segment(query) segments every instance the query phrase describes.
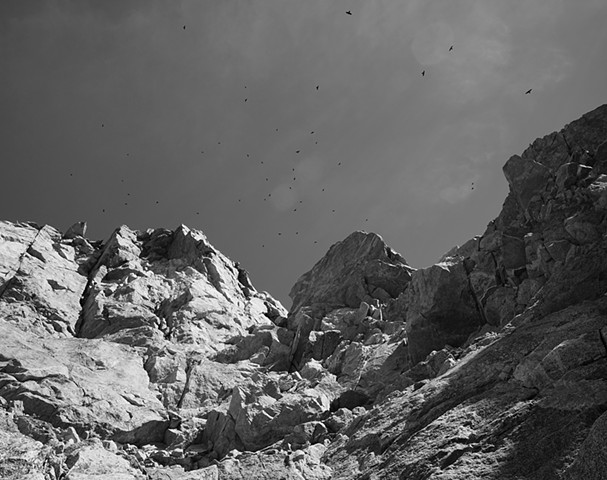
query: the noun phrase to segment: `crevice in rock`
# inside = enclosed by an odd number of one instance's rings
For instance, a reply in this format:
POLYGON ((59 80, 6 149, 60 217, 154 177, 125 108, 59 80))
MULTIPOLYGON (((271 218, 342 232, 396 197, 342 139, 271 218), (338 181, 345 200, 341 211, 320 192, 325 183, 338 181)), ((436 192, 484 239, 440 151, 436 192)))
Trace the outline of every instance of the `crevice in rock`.
POLYGON ((84 308, 87 302, 89 296, 93 288, 94 283, 94 279, 98 270, 104 253, 108 245, 108 242, 104 245, 102 244, 100 249, 97 250, 90 256, 93 257, 97 254, 97 258, 93 265, 90 269, 87 276, 87 282, 79 301, 80 306, 80 310, 77 322, 76 322, 74 330, 74 336, 79 338, 84 321, 84 308))
POLYGON ((198 358, 188 358, 186 368, 185 374, 186 372, 186 379, 183 390, 177 403, 176 408, 180 409, 181 408, 186 395, 189 391, 191 379, 191 374, 193 369, 198 366, 202 363, 202 359, 198 358))
POLYGON ((487 324, 487 317, 482 303, 475 291, 471 282, 470 275, 475 266, 470 264, 473 263, 469 258, 465 258, 463 262, 463 267, 466 274, 468 289, 474 301, 476 309, 478 312, 481 319, 483 325, 487 324))
POLYGON ((44 227, 40 227, 31 243, 30 243, 20 256, 18 262, 18 266, 14 271, 11 277, 2 285, 0 285, 0 300, 4 294, 10 287, 12 285, 15 278, 19 273, 21 269, 25 256, 34 245, 38 238, 44 227))

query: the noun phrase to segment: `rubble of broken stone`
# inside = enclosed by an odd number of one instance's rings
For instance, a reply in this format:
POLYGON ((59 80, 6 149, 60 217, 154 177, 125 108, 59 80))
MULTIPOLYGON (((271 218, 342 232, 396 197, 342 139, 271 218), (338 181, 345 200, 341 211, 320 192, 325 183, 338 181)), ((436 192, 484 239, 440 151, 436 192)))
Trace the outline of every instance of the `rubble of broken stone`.
POLYGON ((600 479, 607 470, 607 454, 601 442, 607 432, 607 110, 605 105, 540 140, 507 161, 503 169, 511 190, 498 217, 478 236, 446 253, 436 265, 416 270, 374 233, 355 232, 337 244, 291 288, 292 307, 288 312, 266 292, 257 292, 245 270, 211 245, 203 233, 186 228, 134 231, 123 225, 105 242, 88 241, 83 221, 62 233, 51 227, 28 223, 0 222, 0 477, 10 479, 242 479, 271 478, 297 479, 406 478, 411 479, 518 478, 600 479))

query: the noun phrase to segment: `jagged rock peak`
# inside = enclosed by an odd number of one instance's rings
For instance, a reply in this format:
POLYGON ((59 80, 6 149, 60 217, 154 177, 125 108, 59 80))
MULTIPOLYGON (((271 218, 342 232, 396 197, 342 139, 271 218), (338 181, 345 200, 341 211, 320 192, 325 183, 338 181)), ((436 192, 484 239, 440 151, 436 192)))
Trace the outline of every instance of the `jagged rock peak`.
POLYGON ((378 234, 356 231, 343 240, 332 245, 323 258, 315 264, 313 268, 299 278, 289 294, 293 302, 290 314, 294 314, 305 307, 309 314, 322 314, 340 307, 358 308, 362 301, 372 304, 379 302, 385 302, 397 297, 403 291, 410 279, 413 270, 402 256, 390 248, 378 234))

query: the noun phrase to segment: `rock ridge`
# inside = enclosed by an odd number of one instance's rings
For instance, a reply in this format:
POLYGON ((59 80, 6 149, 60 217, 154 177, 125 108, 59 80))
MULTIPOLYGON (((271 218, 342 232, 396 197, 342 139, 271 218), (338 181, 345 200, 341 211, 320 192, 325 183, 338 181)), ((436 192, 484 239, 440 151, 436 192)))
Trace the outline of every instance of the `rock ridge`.
POLYGON ((268 294, 256 290, 245 269, 211 245, 204 233, 184 226, 137 231, 121 225, 104 243, 86 239, 86 224, 78 221, 63 234, 50 226, 0 221, 0 477, 10 479, 77 479, 100 478, 169 480, 218 479, 471 479, 603 479, 607 470, 607 455, 603 443, 607 430, 607 113, 606 104, 533 143, 520 155, 513 155, 502 168, 510 189, 501 211, 482 234, 447 252, 435 265, 415 270, 376 233, 355 232, 336 244, 292 287, 290 312, 268 294))

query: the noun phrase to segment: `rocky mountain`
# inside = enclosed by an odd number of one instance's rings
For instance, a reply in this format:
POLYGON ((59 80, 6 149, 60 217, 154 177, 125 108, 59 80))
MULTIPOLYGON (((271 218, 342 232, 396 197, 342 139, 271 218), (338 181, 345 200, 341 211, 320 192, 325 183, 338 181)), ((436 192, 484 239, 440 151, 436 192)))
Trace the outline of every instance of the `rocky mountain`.
POLYGON ((0 477, 8 479, 136 479, 165 480, 222 479, 513 479, 607 479, 607 104, 534 143, 503 165, 510 190, 500 213, 483 234, 446 253, 436 265, 416 270, 374 233, 355 232, 337 244, 291 288, 292 307, 289 313, 267 293, 256 291, 245 269, 213 248, 203 233, 186 228, 134 231, 123 225, 105 243, 87 240, 85 223, 77 223, 65 232, 31 223, 0 222, 0 477))

